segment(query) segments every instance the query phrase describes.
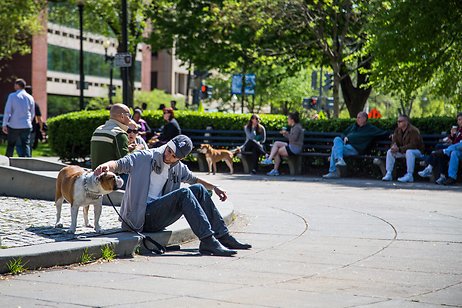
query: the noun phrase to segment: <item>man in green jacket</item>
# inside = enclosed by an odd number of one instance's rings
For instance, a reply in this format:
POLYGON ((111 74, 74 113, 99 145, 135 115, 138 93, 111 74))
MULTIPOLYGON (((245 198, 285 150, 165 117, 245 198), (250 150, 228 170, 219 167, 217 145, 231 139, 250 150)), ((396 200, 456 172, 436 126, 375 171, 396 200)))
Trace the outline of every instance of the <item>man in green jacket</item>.
POLYGON ((91 139, 91 166, 93 170, 98 166, 110 160, 116 160, 123 157, 129 153, 128 144, 128 135, 127 133, 128 125, 131 121, 131 116, 129 108, 123 104, 114 104, 110 110, 110 119, 105 124, 98 127, 94 132, 91 139))
POLYGON ((363 111, 357 114, 356 122, 350 126, 343 132, 342 137, 335 137, 333 142, 334 144, 332 148, 330 162, 329 173, 323 175, 323 178, 338 178, 339 176, 336 167, 342 167, 346 166, 346 162, 344 160, 344 156, 351 156, 363 154, 367 149, 373 140, 378 137, 385 137, 388 133, 367 122, 368 120, 368 114, 363 111))

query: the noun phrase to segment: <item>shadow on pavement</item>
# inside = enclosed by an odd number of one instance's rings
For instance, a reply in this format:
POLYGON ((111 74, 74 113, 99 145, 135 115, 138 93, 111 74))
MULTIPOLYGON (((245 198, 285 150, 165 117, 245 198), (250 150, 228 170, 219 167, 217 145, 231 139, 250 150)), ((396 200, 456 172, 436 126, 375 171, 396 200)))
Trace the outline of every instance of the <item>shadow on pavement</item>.
POLYGON ((389 182, 384 182, 380 180, 372 179, 344 178, 332 179, 324 179, 320 177, 292 176, 288 175, 277 176, 257 175, 234 174, 234 175, 228 177, 229 180, 252 181, 272 181, 295 182, 299 182, 314 183, 322 185, 333 185, 360 188, 378 188, 394 190, 397 189, 422 190, 448 191, 455 192, 462 192, 462 186, 458 183, 452 186, 443 186, 432 183, 420 181, 409 183, 401 183, 397 181, 389 182))

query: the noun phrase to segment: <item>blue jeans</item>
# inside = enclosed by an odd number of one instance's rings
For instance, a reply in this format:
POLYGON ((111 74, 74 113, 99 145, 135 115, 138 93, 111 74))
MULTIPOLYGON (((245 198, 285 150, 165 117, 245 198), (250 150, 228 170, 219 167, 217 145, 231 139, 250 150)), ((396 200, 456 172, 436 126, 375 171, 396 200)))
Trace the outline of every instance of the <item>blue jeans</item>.
POLYGON ((184 215, 195 235, 200 239, 205 238, 214 234, 218 239, 229 232, 221 215, 212 200, 208 192, 202 184, 196 184, 186 188, 181 188, 171 192, 161 197, 150 203, 148 203, 145 216, 145 222, 143 230, 149 232, 154 232, 159 231, 172 224, 184 215))
POLYGON ((448 176, 454 179, 457 179, 457 174, 460 160, 462 159, 462 151, 460 150, 455 150, 451 152, 450 156, 448 172, 448 176))
POLYGON ((7 144, 6 157, 13 157, 14 149, 19 137, 21 144, 21 151, 18 152, 18 156, 23 157, 31 157, 30 137, 31 129, 32 128, 16 129, 8 127, 7 144))
POLYGON ((350 144, 344 144, 343 140, 339 137, 335 137, 333 141, 334 144, 332 148, 331 155, 329 170, 329 172, 335 172, 336 168, 335 164, 337 159, 343 158, 345 156, 351 156, 358 155, 358 151, 350 144))

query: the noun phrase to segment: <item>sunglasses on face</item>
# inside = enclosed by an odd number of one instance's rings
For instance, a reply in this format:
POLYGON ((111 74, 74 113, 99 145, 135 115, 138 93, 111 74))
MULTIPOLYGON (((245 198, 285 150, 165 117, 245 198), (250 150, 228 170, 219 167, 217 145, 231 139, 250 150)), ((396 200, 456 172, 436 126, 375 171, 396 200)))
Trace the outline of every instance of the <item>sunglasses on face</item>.
POLYGON ((136 130, 129 129, 128 128, 127 133, 131 134, 129 133, 135 133, 135 134, 139 132, 140 131, 136 130))

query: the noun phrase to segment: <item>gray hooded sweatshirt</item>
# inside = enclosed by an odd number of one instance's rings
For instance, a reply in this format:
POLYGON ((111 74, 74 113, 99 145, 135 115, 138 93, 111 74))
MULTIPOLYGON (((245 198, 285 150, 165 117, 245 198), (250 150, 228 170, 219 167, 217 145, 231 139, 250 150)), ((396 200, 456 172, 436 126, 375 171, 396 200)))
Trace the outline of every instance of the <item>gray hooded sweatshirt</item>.
MULTIPOLYGON (((151 172, 155 172, 157 174, 161 174, 164 166, 163 159, 163 155, 166 145, 157 148, 137 151, 122 158, 117 161, 116 173, 124 173, 129 174, 126 187, 121 206, 120 212, 122 217, 131 227, 137 231, 142 231, 144 225, 151 172)), ((167 181, 162 190, 162 196, 180 188, 181 182, 192 184, 197 183, 197 179, 184 163, 180 161, 170 166, 167 181)), ((129 230, 128 226, 122 223, 122 229, 129 230)))

